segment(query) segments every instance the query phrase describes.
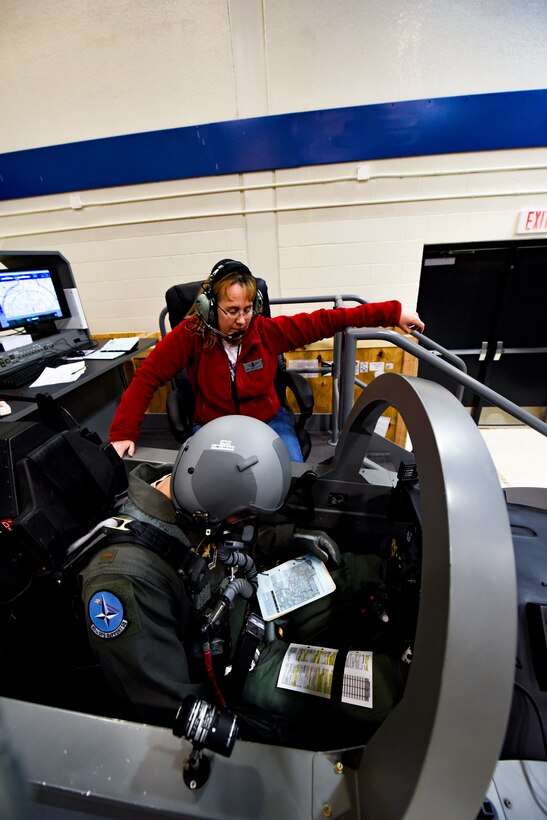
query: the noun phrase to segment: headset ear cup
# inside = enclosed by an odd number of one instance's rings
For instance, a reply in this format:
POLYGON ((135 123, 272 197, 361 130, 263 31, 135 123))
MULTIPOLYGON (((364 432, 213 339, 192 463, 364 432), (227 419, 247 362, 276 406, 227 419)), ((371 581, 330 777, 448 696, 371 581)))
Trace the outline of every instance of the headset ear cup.
POLYGON ((253 315, 261 315, 263 312, 263 296, 261 291, 257 288, 256 296, 253 305, 253 315))
POLYGON ((216 304, 216 300, 212 293, 209 298, 209 323, 214 327, 218 328, 217 313, 218 315, 216 304))
POLYGON ((214 324, 214 301, 208 297, 206 293, 201 293, 196 300, 197 311, 201 318, 208 324, 214 324))

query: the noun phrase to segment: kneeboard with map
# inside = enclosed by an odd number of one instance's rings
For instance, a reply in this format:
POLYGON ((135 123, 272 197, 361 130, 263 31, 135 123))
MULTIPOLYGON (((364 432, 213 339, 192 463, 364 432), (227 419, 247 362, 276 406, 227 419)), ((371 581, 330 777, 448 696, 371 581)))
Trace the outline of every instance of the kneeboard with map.
POLYGON ((333 592, 335 588, 335 584, 330 574, 321 560, 312 554, 290 560, 258 575, 258 589, 257 594, 262 616, 266 621, 271 621, 333 592))

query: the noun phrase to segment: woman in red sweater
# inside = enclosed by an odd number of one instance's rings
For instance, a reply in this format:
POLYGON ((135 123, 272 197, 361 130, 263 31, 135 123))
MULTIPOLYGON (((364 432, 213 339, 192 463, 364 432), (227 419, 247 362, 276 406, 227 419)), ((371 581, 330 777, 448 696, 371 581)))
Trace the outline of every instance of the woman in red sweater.
POLYGON ((257 291, 255 278, 243 263, 225 258, 216 264, 188 316, 158 343, 136 372, 117 409, 110 431, 110 440, 120 456, 133 454, 144 415, 155 390, 186 368, 195 396, 195 429, 219 416, 235 414, 247 415, 268 423, 286 441, 292 461, 302 461, 299 445, 287 411, 280 404, 274 385, 278 355, 331 336, 347 327, 399 326, 403 331, 423 330, 424 325, 417 313, 403 310, 400 301, 391 301, 361 305, 351 308, 321 309, 308 313, 268 318, 261 315, 261 293, 257 291))

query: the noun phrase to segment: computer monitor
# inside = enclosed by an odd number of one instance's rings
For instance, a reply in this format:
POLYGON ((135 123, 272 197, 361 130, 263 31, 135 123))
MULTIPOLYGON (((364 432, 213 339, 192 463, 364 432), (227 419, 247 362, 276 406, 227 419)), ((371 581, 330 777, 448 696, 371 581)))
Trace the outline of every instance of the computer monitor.
POLYGON ((60 279, 55 268, 38 266, 34 268, 14 269, 0 269, 0 330, 26 329, 34 338, 58 332, 55 321, 69 318, 71 315, 60 279))

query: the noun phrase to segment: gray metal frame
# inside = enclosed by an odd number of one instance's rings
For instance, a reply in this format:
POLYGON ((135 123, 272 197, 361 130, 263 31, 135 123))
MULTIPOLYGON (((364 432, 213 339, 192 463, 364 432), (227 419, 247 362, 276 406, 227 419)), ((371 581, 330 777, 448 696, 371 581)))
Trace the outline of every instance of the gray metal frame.
MULTIPOLYGON (((449 361, 444 361, 433 353, 414 343, 405 336, 394 331, 378 329, 363 329, 349 328, 344 333, 344 347, 342 367, 342 374, 348 374, 353 371, 356 352, 357 339, 371 339, 388 341, 435 367, 439 370, 453 379, 459 384, 470 389, 493 404, 542 434, 547 436, 547 424, 483 384, 452 365, 449 361)), ((349 378, 343 378, 340 400, 340 418, 342 424, 348 416, 353 405, 354 385, 354 380, 349 378)), ((427 339, 419 333, 422 342, 427 339)), ((363 382, 362 387, 367 387, 363 382)))
MULTIPOLYGON (((337 444, 340 431, 353 403, 353 383, 364 388, 365 384, 356 379, 352 381, 354 360, 344 353, 347 331, 335 334, 333 342, 333 362, 330 368, 320 367, 299 368, 300 373, 330 373, 332 377, 332 443, 337 444), (350 404, 346 398, 346 412, 340 414, 341 390, 346 390, 345 396, 351 395, 350 404)), ((432 354, 428 360, 433 366, 437 366, 435 357, 442 357, 453 367, 467 375, 467 366, 459 356, 418 331, 413 331, 411 335, 415 337, 426 350, 432 354)), ((367 300, 356 294, 289 297, 270 298, 270 304, 301 304, 323 302, 332 302, 335 307, 343 307, 345 301, 353 301, 359 304, 368 304, 367 300)), ((375 329, 368 329, 369 335, 356 337, 377 340, 386 340, 414 354, 414 348, 399 344, 397 340, 402 338, 400 334, 388 331, 391 335, 387 339, 381 335, 383 330, 375 329)), ((465 389, 461 383, 456 389, 456 396, 461 402, 465 389)), ((351 350, 355 355, 355 348, 352 344, 351 350)), ((357 332, 362 331, 351 329, 357 332)))
POLYGON ((385 373, 369 386, 348 417, 336 454, 336 469, 327 479, 349 480, 363 455, 362 438, 370 440, 377 419, 389 404, 400 412, 412 438, 420 479, 420 493, 423 516, 423 563, 420 612, 414 658, 403 700, 368 744, 360 771, 359 786, 363 819, 442 817, 446 820, 475 817, 502 745, 512 692, 516 638, 516 585, 512 542, 503 495, 491 459, 477 427, 454 397, 435 383, 385 373))
MULTIPOLYGON (((35 786, 35 803, 83 812, 86 817, 138 818, 140 808, 148 818, 289 818, 295 820, 326 817, 384 820, 438 817, 453 820, 475 816, 486 792, 502 742, 511 699, 516 638, 516 590, 512 543, 504 500, 493 464, 480 434, 464 408, 446 389, 432 383, 387 373, 370 384, 350 414, 335 452, 333 465, 321 473, 316 483, 318 503, 330 489, 344 486, 356 501, 375 479, 375 470, 364 480, 359 474, 377 418, 389 404, 401 412, 413 441, 419 471, 423 517, 423 567, 421 601, 414 656, 404 697, 370 741, 356 770, 341 767, 339 754, 316 753, 238 742, 230 759, 213 756, 211 779, 199 792, 190 792, 183 784, 180 771, 189 746, 175 739, 168 730, 83 715, 5 699, 2 703, 6 724, 35 786)), ((388 493, 385 482, 379 482, 377 494, 388 493)))

